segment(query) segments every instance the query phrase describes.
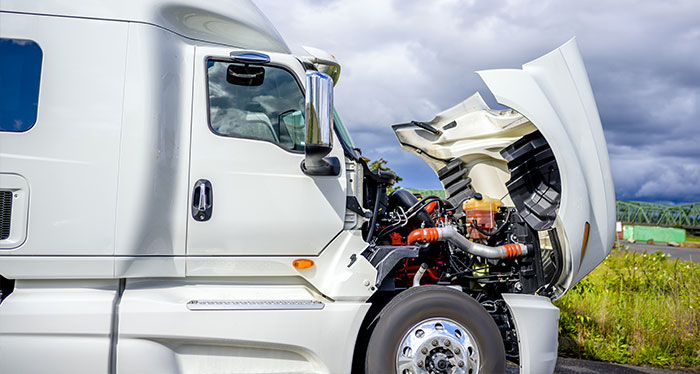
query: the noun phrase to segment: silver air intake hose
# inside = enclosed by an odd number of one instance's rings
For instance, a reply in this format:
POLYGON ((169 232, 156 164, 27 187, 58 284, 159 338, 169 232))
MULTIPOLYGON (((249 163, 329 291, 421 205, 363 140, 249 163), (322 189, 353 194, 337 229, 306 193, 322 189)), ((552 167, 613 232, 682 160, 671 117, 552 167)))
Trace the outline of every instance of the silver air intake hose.
POLYGON ((418 229, 411 232, 408 237, 408 244, 412 244, 416 242, 429 242, 446 241, 464 251, 480 257, 494 259, 501 259, 517 257, 527 255, 528 251, 527 246, 519 243, 506 244, 501 246, 493 247, 472 242, 458 232, 454 226, 450 225, 445 227, 418 229))

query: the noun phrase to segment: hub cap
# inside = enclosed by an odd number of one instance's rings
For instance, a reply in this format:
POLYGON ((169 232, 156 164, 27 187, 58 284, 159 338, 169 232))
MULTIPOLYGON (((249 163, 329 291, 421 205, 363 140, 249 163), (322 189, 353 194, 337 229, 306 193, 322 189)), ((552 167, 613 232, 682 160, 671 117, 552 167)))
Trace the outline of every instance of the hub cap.
POLYGON ((450 319, 442 318, 432 318, 420 322, 413 326, 401 339, 396 356, 396 365, 397 373, 404 374, 476 374, 479 370, 479 352, 474 338, 462 325, 450 319))

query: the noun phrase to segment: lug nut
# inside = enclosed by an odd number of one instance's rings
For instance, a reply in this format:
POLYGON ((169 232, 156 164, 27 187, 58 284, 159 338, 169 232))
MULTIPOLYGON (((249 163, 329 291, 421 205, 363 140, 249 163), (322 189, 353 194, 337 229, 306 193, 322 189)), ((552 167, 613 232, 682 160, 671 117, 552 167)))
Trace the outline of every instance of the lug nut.
POLYGON ((417 364, 418 367, 423 367, 424 363, 423 365, 423 361, 419 361, 417 364))
POLYGON ((455 354, 460 355, 461 353, 461 352, 460 348, 456 348, 454 352, 455 354))
POLYGON ((428 354, 428 349, 424 347, 424 349, 423 347, 421 351, 423 355, 428 354))
POLYGON ((448 347, 451 345, 450 341, 449 340, 445 340, 444 345, 448 347))
POLYGON ((438 345, 438 341, 437 340, 433 340, 432 343, 433 346, 437 346, 438 345))
POLYGON ((464 367, 464 363, 463 361, 459 361, 458 365, 460 368, 464 367))

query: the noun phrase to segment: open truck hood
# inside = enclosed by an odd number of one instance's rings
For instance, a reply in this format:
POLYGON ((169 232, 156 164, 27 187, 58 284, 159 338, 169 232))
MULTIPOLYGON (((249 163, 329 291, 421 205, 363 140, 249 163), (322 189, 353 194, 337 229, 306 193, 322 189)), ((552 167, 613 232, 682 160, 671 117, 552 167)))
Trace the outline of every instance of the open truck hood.
MULTIPOLYGON (((550 222, 528 221, 536 230, 553 228, 561 248, 563 268, 556 282, 554 296, 559 297, 592 270, 607 256, 613 245, 615 222, 615 195, 608 155, 600 119, 585 68, 576 41, 572 39, 561 47, 542 57, 524 65, 522 69, 485 70, 478 73, 499 103, 510 108, 506 110, 491 110, 477 93, 459 104, 439 114, 431 122, 394 125, 394 131, 403 148, 416 154, 428 163, 437 173, 455 159, 460 159, 467 170, 474 190, 492 197, 501 198, 506 205, 515 206, 522 215, 531 215, 523 206, 528 206, 536 211, 541 206, 532 198, 547 200, 550 193, 556 195, 550 202, 552 215, 550 222), (530 146, 526 141, 534 136, 546 140, 547 153, 554 156, 560 179, 556 187, 561 191, 542 191, 540 196, 524 197, 511 191, 516 172, 506 159, 513 160, 513 143, 530 146)), ((517 172, 519 178, 531 171, 529 164, 522 164, 517 172)))

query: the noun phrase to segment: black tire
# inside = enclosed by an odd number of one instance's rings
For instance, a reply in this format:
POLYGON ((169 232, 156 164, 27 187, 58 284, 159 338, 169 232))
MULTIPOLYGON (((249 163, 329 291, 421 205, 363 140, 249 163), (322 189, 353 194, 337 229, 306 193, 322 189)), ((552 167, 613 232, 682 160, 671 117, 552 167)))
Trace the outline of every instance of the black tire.
POLYGON ((479 353, 479 374, 501 373, 505 372, 505 350, 499 330, 494 321, 485 309, 471 297, 457 290, 442 286, 430 285, 410 288, 393 298, 374 320, 365 358, 365 374, 392 374, 396 372, 396 356, 402 339, 407 332, 419 322, 435 318, 444 318, 452 320, 462 325, 474 339, 476 348, 479 353))

